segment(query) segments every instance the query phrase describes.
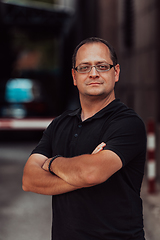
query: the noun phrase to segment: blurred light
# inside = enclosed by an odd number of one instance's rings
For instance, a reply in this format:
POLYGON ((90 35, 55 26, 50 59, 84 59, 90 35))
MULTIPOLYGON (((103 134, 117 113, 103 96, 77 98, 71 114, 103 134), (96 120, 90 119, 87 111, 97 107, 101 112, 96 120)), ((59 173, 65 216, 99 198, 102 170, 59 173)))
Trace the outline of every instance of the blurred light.
POLYGON ((34 98, 32 90, 33 86, 33 82, 29 79, 10 79, 7 83, 6 85, 5 96, 6 101, 12 103, 18 103, 31 102, 34 98))
POLYGON ((21 119, 25 117, 26 117, 27 113, 27 112, 23 105, 19 104, 14 104, 8 107, 4 107, 2 110, 2 115, 3 117, 16 118, 21 119))

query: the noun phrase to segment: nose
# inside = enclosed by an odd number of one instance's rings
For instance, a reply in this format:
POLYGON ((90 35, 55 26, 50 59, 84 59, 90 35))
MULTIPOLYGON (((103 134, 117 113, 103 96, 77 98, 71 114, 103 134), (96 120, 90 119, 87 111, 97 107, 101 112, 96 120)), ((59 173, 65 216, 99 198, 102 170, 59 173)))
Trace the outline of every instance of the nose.
POLYGON ((99 77, 99 72, 97 71, 95 66, 92 66, 91 71, 89 73, 89 77, 93 77, 94 78, 99 77))

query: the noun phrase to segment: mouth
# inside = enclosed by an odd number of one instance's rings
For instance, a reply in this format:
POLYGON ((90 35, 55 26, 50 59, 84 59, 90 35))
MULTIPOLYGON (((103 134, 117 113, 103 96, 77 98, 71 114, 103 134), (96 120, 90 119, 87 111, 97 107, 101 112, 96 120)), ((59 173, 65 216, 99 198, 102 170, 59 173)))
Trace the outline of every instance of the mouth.
POLYGON ((93 85, 94 86, 104 84, 101 82, 91 82, 87 84, 87 85, 91 86, 89 85, 93 85))

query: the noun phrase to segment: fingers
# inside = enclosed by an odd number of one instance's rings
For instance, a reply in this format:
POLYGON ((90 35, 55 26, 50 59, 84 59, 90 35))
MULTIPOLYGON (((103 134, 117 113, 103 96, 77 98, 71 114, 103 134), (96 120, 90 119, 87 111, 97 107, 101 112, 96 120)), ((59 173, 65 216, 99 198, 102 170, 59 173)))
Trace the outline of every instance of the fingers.
POLYGON ((103 148, 107 145, 103 142, 97 146, 92 153, 93 154, 95 154, 103 150, 103 148))
POLYGON ((46 171, 48 171, 48 167, 50 159, 46 159, 43 164, 41 168, 46 171))

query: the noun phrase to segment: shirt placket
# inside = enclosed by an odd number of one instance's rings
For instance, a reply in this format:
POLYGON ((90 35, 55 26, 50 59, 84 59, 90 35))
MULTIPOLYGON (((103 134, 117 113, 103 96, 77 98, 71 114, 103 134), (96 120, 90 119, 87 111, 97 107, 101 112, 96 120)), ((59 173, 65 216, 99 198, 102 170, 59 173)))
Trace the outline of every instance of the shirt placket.
POLYGON ((77 122, 72 133, 72 137, 70 145, 70 154, 73 155, 75 154, 75 149, 78 143, 80 136, 80 134, 83 128, 83 126, 82 122, 78 122, 78 124, 77 122))

